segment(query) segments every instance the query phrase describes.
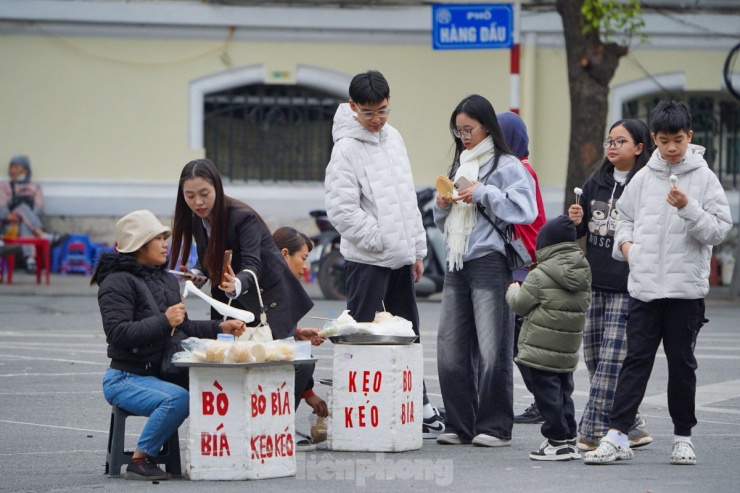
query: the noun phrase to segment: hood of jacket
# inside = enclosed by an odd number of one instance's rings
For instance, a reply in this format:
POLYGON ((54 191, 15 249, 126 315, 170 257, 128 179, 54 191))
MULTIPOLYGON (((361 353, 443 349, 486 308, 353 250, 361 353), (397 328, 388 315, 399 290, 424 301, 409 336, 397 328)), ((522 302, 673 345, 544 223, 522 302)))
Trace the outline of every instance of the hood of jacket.
POLYGON ((547 274, 560 288, 572 292, 576 292, 584 290, 590 290, 591 281, 590 270, 579 246, 574 242, 565 242, 548 246, 536 251, 536 256, 539 262, 536 268, 547 274), (544 262, 554 256, 558 256, 558 262, 544 262))
POLYGON ((100 285, 106 277, 115 272, 128 272, 138 277, 143 278, 156 272, 164 270, 166 263, 161 266, 151 266, 139 263, 133 256, 116 253, 103 253, 100 257, 96 265, 93 279, 93 283, 100 285))
POLYGON ((344 103, 339 105, 334 117, 333 122, 332 134, 334 143, 336 143, 340 140, 346 138, 353 138, 363 142, 374 144, 378 144, 380 140, 380 135, 387 131, 388 123, 385 124, 379 132, 371 132, 358 121, 356 113, 352 110, 349 103, 344 103))
POLYGON ((661 174, 665 174, 667 178, 672 174, 678 177, 683 174, 687 173, 701 167, 708 167, 704 158, 705 148, 699 145, 689 144, 686 155, 680 163, 676 164, 670 164, 661 156, 658 149, 655 150, 647 164, 648 167, 661 174))

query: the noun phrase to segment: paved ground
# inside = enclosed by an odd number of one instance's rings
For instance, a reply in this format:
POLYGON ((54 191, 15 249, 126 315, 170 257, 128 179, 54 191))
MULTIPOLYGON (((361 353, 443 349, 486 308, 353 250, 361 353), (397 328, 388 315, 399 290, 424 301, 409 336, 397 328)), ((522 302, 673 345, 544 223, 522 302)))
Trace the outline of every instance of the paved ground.
MULTIPOLYGON (((726 298, 726 290, 716 289, 709 294, 707 315, 711 322, 702 329, 696 351, 699 360, 698 423, 694 436, 700 463, 693 467, 668 465, 672 428, 666 407, 666 379, 665 358, 659 357, 641 410, 656 441, 645 450, 637 452, 634 461, 608 466, 584 466, 579 460, 566 463, 539 463, 528 460, 527 454, 542 442, 538 425, 515 425, 512 447, 501 449, 483 449, 470 446, 444 447, 427 440, 420 451, 392 454, 318 452, 298 455, 298 477, 246 483, 170 481, 156 484, 110 479, 103 475, 110 410, 101 394, 101 377, 108 364, 95 293, 82 276, 53 276, 51 286, 35 286, 35 278, 17 272, 14 285, 0 284, 0 491, 213 491, 227 492, 258 488, 262 491, 316 491, 337 492, 360 488, 369 491, 395 491, 478 490, 560 492, 564 490, 596 492, 737 492, 740 475, 737 463, 740 437, 740 302, 726 298)), ((436 330, 439 313, 439 299, 419 303, 422 321, 425 362, 425 378, 433 403, 441 404, 436 368, 436 330)), ((312 315, 331 316, 341 312, 342 304, 321 300, 314 285, 306 286, 317 302, 312 315)), ((330 377, 332 348, 329 342, 314 352, 319 358, 317 377, 330 377)), ((575 403, 579 413, 586 401, 588 386, 586 369, 577 370, 575 403)), ((515 371, 515 411, 520 412, 532 401, 515 371)), ((206 317, 205 303, 188 300, 188 311, 193 318, 206 317)), ((308 430, 308 413, 303 405, 296 416, 297 430, 308 430)), ((132 421, 127 439, 132 448, 136 441, 137 420, 132 421)), ((303 326, 315 325, 315 321, 304 320, 303 326)))

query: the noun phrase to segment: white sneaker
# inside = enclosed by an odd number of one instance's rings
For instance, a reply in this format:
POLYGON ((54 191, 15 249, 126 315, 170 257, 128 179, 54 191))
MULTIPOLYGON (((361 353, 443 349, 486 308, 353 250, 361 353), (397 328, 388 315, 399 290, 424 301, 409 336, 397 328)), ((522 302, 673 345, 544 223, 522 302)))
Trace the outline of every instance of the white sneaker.
POLYGON ((456 445, 469 444, 471 443, 470 439, 465 439, 460 437, 457 433, 452 432, 448 432, 440 435, 436 438, 436 443, 443 445, 456 445))
POLYGON ((696 465, 696 456, 694 447, 692 443, 684 441, 678 441, 673 444, 670 463, 674 465, 696 465))
POLYGON ((311 452, 317 450, 317 445, 313 443, 307 439, 303 439, 296 442, 295 451, 298 452, 311 452))
POLYGON ((634 454, 630 448, 621 447, 605 437, 601 439, 599 446, 596 450, 583 454, 583 462, 586 464, 602 464, 614 462, 618 460, 629 460, 634 458, 634 454))
POLYGON ((473 438, 472 443, 473 445, 483 447, 501 447, 510 446, 512 440, 508 439, 501 439, 497 437, 485 434, 479 434, 473 438))

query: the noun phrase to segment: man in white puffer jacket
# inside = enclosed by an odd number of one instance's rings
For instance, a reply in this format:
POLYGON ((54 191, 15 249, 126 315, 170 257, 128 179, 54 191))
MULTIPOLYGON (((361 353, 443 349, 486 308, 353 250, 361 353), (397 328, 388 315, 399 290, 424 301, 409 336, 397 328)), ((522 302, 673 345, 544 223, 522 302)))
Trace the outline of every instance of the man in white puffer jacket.
POLYGON ((598 464, 634 458, 628 444, 628 430, 634 422, 638 407, 643 399, 658 348, 662 340, 668 364, 668 407, 675 429, 670 463, 682 465, 696 463, 695 449, 691 441, 691 430, 697 423, 695 412, 696 372, 697 364, 694 352, 698 332, 705 322, 704 299, 709 289, 710 260, 713 246, 722 242, 733 225, 728 202, 722 185, 703 159, 704 147, 691 144, 691 116, 686 103, 662 100, 652 113, 652 135, 657 147, 647 165, 636 174, 625 189, 617 205, 619 215, 614 240, 613 257, 629 262, 628 290, 631 296, 626 330, 628 347, 627 354, 620 372, 610 417, 610 428, 597 449, 584 455, 585 464, 598 464))
MULTIPOLYGON (((340 105, 334 117, 333 134, 334 146, 325 179, 325 205, 329 219, 341 235, 340 250, 346 261, 347 293, 347 308, 357 322, 372 322, 377 312, 386 311, 411 321, 414 332, 418 335, 418 314, 414 285, 423 275, 423 260, 427 253, 426 236, 419 210, 411 168, 404 142, 399 132, 387 123, 390 107, 390 90, 386 80, 379 71, 369 71, 355 76, 349 86, 350 101, 340 105)), ((444 430, 444 425, 436 410, 430 404, 424 391, 424 418, 425 438, 434 438, 444 430)))

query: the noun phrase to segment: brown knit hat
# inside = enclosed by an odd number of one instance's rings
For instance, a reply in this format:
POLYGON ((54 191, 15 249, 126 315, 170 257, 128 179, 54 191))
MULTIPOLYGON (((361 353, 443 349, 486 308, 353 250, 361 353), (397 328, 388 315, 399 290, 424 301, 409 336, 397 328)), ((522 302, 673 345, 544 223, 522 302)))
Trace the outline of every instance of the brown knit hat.
POLYGON ((147 243, 159 235, 164 233, 166 238, 171 237, 171 229, 160 222, 153 213, 147 210, 139 210, 131 213, 120 219, 116 224, 116 232, 117 250, 121 253, 134 253, 147 243))

